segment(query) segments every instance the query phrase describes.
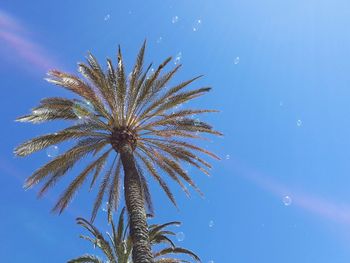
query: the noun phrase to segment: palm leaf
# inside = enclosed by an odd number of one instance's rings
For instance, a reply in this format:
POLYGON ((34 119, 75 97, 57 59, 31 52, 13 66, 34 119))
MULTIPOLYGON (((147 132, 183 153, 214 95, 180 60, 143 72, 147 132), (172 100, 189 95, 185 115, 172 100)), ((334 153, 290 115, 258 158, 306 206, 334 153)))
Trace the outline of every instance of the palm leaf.
POLYGON ((86 167, 81 174, 77 176, 65 191, 62 195, 58 202, 56 204, 53 209, 53 211, 61 213, 67 207, 69 202, 72 198, 75 193, 83 183, 88 175, 97 167, 100 162, 106 159, 110 152, 111 151, 106 151, 103 155, 86 167))
POLYGON ((97 257, 93 255, 84 255, 79 257, 68 261, 67 263, 103 263, 103 261, 97 257))

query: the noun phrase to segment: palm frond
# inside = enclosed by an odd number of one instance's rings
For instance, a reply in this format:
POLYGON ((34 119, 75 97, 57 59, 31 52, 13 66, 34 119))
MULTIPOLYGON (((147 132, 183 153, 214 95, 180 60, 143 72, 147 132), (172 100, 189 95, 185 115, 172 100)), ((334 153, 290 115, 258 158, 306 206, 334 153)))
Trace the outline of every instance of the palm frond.
POLYGON ((108 241, 104 238, 101 232, 94 226, 89 222, 83 218, 77 218, 77 224, 82 226, 94 236, 94 245, 95 245, 103 251, 103 252, 111 262, 115 262, 117 261, 114 261, 115 257, 113 250, 111 246, 108 241))
POLYGON ((116 80, 117 88, 117 104, 119 108, 118 110, 120 122, 123 126, 125 123, 125 102, 127 87, 125 73, 124 65, 120 45, 118 48, 118 55, 117 60, 118 58, 117 72, 116 70, 117 76, 116 80))
MULTIPOLYGON (((99 188, 99 191, 95 200, 91 217, 90 221, 93 222, 95 219, 98 211, 101 206, 103 199, 111 177, 113 172, 114 165, 117 158, 116 156, 110 168, 106 173, 103 180, 102 181, 99 188)), ((118 163, 120 159, 118 157, 118 163)))
POLYGON ((177 254, 179 253, 188 255, 192 257, 196 262, 200 262, 200 259, 196 254, 189 250, 179 247, 172 248, 170 247, 171 248, 166 248, 161 250, 153 255, 156 257, 158 257, 169 254, 177 254))
POLYGON ((176 208, 177 206, 176 201, 171 191, 166 183, 161 177, 156 170, 152 162, 152 160, 150 160, 140 154, 141 153, 136 152, 135 154, 140 158, 148 170, 148 171, 153 178, 157 181, 162 188, 165 193, 171 202, 173 203, 176 208))
POLYGON ((61 196, 61 197, 54 207, 52 211, 62 213, 63 210, 67 207, 69 202, 72 198, 75 193, 80 187, 83 183, 88 175, 98 166, 98 164, 107 158, 110 152, 110 151, 111 150, 107 151, 100 157, 85 168, 81 173, 81 174, 76 177, 61 196))
POLYGON ((103 261, 99 258, 97 256, 91 255, 85 254, 87 255, 84 255, 74 259, 68 261, 67 263, 103 263, 103 261))
POLYGON ((68 170, 72 168, 75 163, 87 155, 95 150, 97 145, 103 145, 103 146, 107 144, 106 140, 102 139, 98 139, 94 138, 94 139, 89 138, 86 140, 82 140, 78 142, 76 146, 72 147, 72 148, 40 168, 36 171, 29 177, 27 179, 24 186, 26 189, 30 188, 36 184, 49 175, 64 175, 68 170))
POLYGON ((139 146, 140 148, 146 156, 150 159, 162 170, 172 179, 177 183, 179 184, 182 189, 186 194, 189 198, 190 194, 187 188, 181 181, 176 174, 172 169, 172 168, 167 165, 163 160, 162 156, 158 154, 155 150, 151 148, 147 148, 143 146, 139 146))
POLYGON ((24 157, 28 155, 64 141, 72 139, 77 139, 87 137, 93 137, 103 139, 107 139, 109 135, 102 133, 98 132, 80 131, 69 128, 56 133, 40 136, 23 143, 15 149, 14 153, 18 156, 24 157))

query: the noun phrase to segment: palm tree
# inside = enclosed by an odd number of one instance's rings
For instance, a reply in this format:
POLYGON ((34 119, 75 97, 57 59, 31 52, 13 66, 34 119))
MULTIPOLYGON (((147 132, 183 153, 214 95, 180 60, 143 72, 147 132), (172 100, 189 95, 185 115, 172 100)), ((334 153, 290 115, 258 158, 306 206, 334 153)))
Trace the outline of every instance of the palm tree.
MULTIPOLYGON (((94 246, 99 248, 103 253, 107 259, 107 262, 112 263, 128 263, 132 262, 130 259, 132 248, 132 244, 131 237, 127 235, 128 223, 125 227, 124 216, 125 209, 123 208, 119 217, 117 228, 116 228, 112 220, 111 225, 112 230, 111 234, 107 232, 108 238, 104 238, 101 232, 92 224, 88 221, 82 218, 77 218, 77 223, 91 233, 93 237, 82 235, 80 237, 91 242, 94 246)), ((165 257, 165 256, 177 253, 187 255, 189 256, 197 262, 200 262, 200 258, 193 252, 184 248, 178 247, 174 244, 170 237, 175 235, 175 233, 166 229, 169 226, 180 226, 180 222, 173 221, 163 224, 154 224, 149 226, 149 236, 151 245, 159 249, 153 252, 155 263, 172 263, 189 262, 189 261, 180 259, 165 257), (161 249, 159 245, 165 245, 161 249)), ((95 255, 86 254, 67 262, 69 263, 89 262, 92 263, 103 263, 103 261, 95 255)))
POLYGON ((60 213, 66 208, 74 195, 92 173, 90 188, 94 185, 106 163, 110 160, 113 152, 112 162, 101 181, 97 197, 93 207, 91 222, 93 222, 106 194, 108 199, 108 217, 110 222, 112 213, 118 206, 121 173, 124 173, 124 195, 127 209, 130 219, 130 232, 133 242, 133 262, 138 263, 152 263, 152 255, 148 237, 148 229, 146 219, 146 205, 152 213, 152 204, 150 194, 144 172, 146 172, 157 181, 173 204, 176 205, 174 197, 159 171, 162 171, 182 187, 185 192, 189 194, 183 180, 200 192, 198 188, 183 167, 184 162, 196 167, 207 175, 211 165, 197 155, 203 153, 219 160, 216 155, 192 143, 190 139, 202 138, 201 133, 221 135, 208 124, 193 117, 193 115, 216 111, 199 109, 177 109, 176 107, 208 92, 211 88, 205 87, 187 91, 183 89, 201 76, 196 77, 171 87, 167 88, 168 83, 179 69, 180 65, 165 73, 161 73, 164 67, 172 60, 170 56, 152 72, 152 63, 143 71, 145 42, 138 54, 135 65, 131 73, 126 75, 121 51, 119 46, 117 61, 117 65, 113 65, 111 59, 107 59, 107 68, 105 72, 92 54, 87 55, 87 64, 80 62, 78 68, 83 78, 56 70, 50 70, 48 81, 75 93, 79 98, 70 99, 59 97, 46 98, 28 115, 20 117, 16 120, 22 122, 40 123, 53 120, 72 120, 76 122, 65 129, 29 140, 15 149, 15 155, 26 156, 42 149, 70 140, 75 140, 75 145, 34 172, 25 182, 25 188, 30 188, 39 183, 43 183, 39 193, 40 197, 53 186, 79 161, 88 155, 97 156, 70 184, 63 193, 54 207, 52 211, 60 213))

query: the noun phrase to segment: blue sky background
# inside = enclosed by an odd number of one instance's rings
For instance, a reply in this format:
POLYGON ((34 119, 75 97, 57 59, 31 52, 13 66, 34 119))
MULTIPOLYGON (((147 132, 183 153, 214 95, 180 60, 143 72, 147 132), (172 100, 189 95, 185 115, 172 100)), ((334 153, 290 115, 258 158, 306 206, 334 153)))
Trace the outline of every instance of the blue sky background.
MULTIPOLYGON (((205 194, 204 200, 194 193, 189 200, 177 188, 173 188, 178 198, 180 211, 175 210, 155 185, 151 183, 157 215, 153 222, 183 220, 182 228, 173 230, 185 232, 185 240, 177 243, 198 252, 204 262, 287 263, 343 263, 350 261, 350 79, 350 5, 348 1, 330 0, 259 1, 255 0, 205 0, 119 1, 115 0, 87 1, 34 1, 5 0, 0 3, 0 66, 1 88, 0 193, 0 253, 2 262, 61 262, 93 250, 90 245, 77 237, 81 232, 74 219, 78 216, 89 217, 95 192, 89 193, 84 188, 61 216, 51 214, 50 210, 68 181, 64 181, 39 201, 36 197, 36 189, 25 192, 22 188, 23 180, 49 159, 44 151, 25 159, 14 158, 12 152, 14 147, 28 138, 63 127, 63 124, 31 125, 14 123, 15 118, 26 113, 45 96, 72 96, 67 92, 43 81, 47 69, 55 67, 75 73, 77 61, 82 61, 89 49, 101 60, 108 56, 115 59, 117 45, 121 44, 126 62, 130 67, 143 40, 148 39, 147 61, 159 63, 167 56, 181 54, 182 71, 174 79, 178 82, 198 74, 206 74, 196 85, 212 85, 214 91, 192 104, 221 110, 220 114, 205 117, 226 135, 222 138, 215 138, 204 146, 219 154, 224 160, 214 163, 213 176, 208 178, 191 170, 193 177, 205 194), (287 207, 282 200, 288 195, 293 203, 287 207), (176 15, 179 21, 171 23, 176 15), (208 227, 212 219, 214 226, 208 227)), ((101 212, 95 224, 106 231, 105 215, 101 212)))

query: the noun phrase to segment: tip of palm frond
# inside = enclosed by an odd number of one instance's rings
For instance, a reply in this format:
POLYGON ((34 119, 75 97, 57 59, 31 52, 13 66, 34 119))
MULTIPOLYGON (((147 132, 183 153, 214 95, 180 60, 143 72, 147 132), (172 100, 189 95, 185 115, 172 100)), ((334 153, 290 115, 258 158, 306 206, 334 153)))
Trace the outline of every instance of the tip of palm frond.
POLYGON ((121 46, 119 44, 118 46, 118 60, 121 60, 122 58, 121 46))
POLYGON ((51 210, 51 213, 61 215, 66 208, 68 207, 68 203, 67 201, 63 202, 60 199, 56 204, 51 210))
POLYGON ((204 194, 197 186, 193 184, 194 185, 191 185, 200 196, 202 198, 204 198, 204 194))
POLYGON ((30 115, 26 115, 18 117, 13 121, 18 122, 25 122, 29 121, 30 117, 30 115))
POLYGON ((23 152, 21 146, 16 147, 13 151, 13 154, 16 156, 20 157, 24 157, 26 156, 23 152))
POLYGON ((159 70, 165 67, 172 59, 171 55, 170 57, 167 58, 163 63, 159 65, 159 70))
POLYGON ((87 220, 81 217, 77 217, 76 219, 76 223, 80 225, 84 224, 89 223, 87 220))
POLYGON ((185 193, 187 197, 187 198, 191 198, 190 192, 186 189, 183 189, 183 190, 185 193))
POLYGON ((26 190, 30 189, 31 188, 36 184, 39 182, 34 181, 34 179, 29 178, 27 179, 26 179, 23 185, 23 189, 26 190))
POLYGON ((57 75, 58 76, 50 75, 52 77, 45 78, 43 79, 50 83, 58 85, 59 83, 60 82, 56 79, 54 79, 60 77, 57 75), (51 78, 54 77, 56 78, 51 78))
POLYGON ((220 136, 224 136, 224 134, 218 131, 213 131, 213 134, 220 136))
POLYGON ((51 209, 51 213, 61 215, 65 208, 65 207, 60 206, 56 206, 51 209))
POLYGON ((83 226, 90 225, 89 221, 81 217, 77 217, 76 220, 76 224, 77 224, 81 226, 83 226))
POLYGON ((213 87, 206 87, 201 89, 200 88, 200 92, 208 92, 213 89, 211 88, 213 87))
POLYGON ((55 69, 52 69, 50 70, 45 74, 51 77, 58 77, 62 76, 63 73, 59 70, 55 69))

